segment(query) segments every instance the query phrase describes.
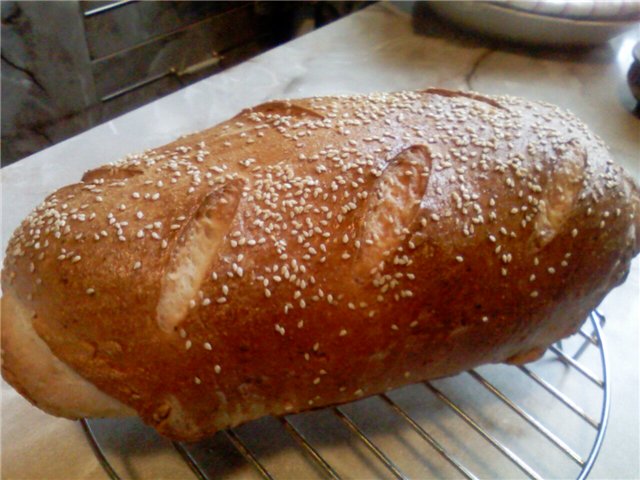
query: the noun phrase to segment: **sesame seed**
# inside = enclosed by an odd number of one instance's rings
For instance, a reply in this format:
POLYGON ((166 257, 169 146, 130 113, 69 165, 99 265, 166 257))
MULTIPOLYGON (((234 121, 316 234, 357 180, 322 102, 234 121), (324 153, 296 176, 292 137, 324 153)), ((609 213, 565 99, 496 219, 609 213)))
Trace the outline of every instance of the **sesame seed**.
POLYGON ((133 269, 136 270, 140 269, 142 265, 143 264, 139 261, 136 261, 133 266, 133 269))
POLYGON ((346 336, 347 334, 347 330, 345 329, 343 329, 339 332, 339 336, 346 336))
POLYGON ((315 385, 319 384, 321 380, 320 377, 316 377, 313 381, 314 386, 315 385))
POLYGON ((463 257, 458 255, 458 256, 455 257, 457 262, 461 263, 465 260, 464 259, 463 257))
POLYGON ((185 345, 186 350, 189 350, 192 346, 192 341, 190 340, 186 340, 185 345))
POLYGON ((71 260, 72 263, 76 263, 80 261, 82 257, 79 255, 75 255, 71 260))
POLYGON ((571 232, 571 234, 573 238, 577 237, 578 233, 578 229, 574 228, 571 232))
POLYGON ((211 351, 212 350, 212 346, 209 342, 205 342, 203 345, 203 347, 207 350, 211 351))
POLYGON ((93 288, 87 288, 86 293, 89 295, 93 295, 95 293, 95 289, 93 288))
POLYGON ((538 297, 539 293, 538 291, 532 291, 530 295, 533 299, 534 298, 538 297))
POLYGON ((217 365, 214 366, 214 370, 216 374, 220 374, 221 372, 221 366, 217 364, 217 365))
POLYGON ((201 384, 201 380, 200 378, 196 376, 195 378, 194 376, 194 380, 195 384, 199 385, 201 384))

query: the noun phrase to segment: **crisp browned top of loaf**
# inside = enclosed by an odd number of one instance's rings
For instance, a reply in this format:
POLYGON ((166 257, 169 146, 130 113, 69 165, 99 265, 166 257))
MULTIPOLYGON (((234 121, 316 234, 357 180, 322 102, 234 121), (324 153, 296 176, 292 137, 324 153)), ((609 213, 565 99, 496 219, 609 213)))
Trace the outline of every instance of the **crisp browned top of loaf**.
POLYGON ((194 438, 250 417, 292 411, 347 400, 424 376, 446 375, 480 361, 502 361, 538 349, 575 328, 576 320, 554 323, 548 319, 565 309, 581 316, 621 279, 638 247, 634 230, 639 213, 637 188, 610 159, 602 142, 570 114, 545 103, 433 89, 424 91, 275 101, 246 110, 223 124, 84 174, 83 181, 52 193, 19 227, 9 244, 2 280, 35 312, 34 327, 56 355, 105 392, 137 410, 144 419, 162 431, 181 438, 194 438))

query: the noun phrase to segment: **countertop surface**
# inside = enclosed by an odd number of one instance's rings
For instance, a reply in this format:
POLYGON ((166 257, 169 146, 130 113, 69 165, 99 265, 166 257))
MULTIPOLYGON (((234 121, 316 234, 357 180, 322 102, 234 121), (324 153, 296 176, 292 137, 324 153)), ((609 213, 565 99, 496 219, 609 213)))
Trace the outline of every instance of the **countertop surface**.
MULTIPOLYGON (((638 180, 640 176, 640 121, 629 112, 633 103, 624 81, 631 58, 631 49, 640 36, 638 28, 604 46, 586 51, 544 51, 491 43, 443 26, 424 6, 378 4, 281 46, 229 70, 202 81, 2 169, 2 252, 15 227, 45 196, 61 186, 79 180, 83 171, 132 153, 167 143, 180 135, 211 126, 234 115, 241 109, 274 98, 413 89, 435 86, 457 89, 470 89, 489 94, 509 94, 555 103, 574 112, 607 142, 614 158, 638 180)), ((640 264, 636 258, 627 281, 608 296, 600 310, 609 318, 604 326, 612 391, 611 422, 591 478, 640 478, 639 364, 640 264)), ((2 382, 2 477, 9 479, 67 479, 106 478, 77 422, 51 417, 34 408, 2 382)), ((124 478, 188 478, 191 474, 170 443, 156 437, 134 421, 104 421, 94 425, 110 459, 124 478)), ((193 455, 208 453, 212 478, 259 478, 219 435, 193 455)), ((318 473, 289 451, 297 447, 284 443, 266 454, 268 463, 281 478, 315 477, 318 473)), ((340 467, 340 457, 352 444, 338 439, 328 453, 342 475, 349 477, 387 478, 383 471, 340 467)), ((460 473, 432 461, 413 468, 399 452, 398 459, 411 477, 459 477, 460 473)), ((559 465, 555 471, 550 459, 531 459, 545 476, 567 477, 578 470, 559 465)), ((561 430, 569 415, 562 409, 551 411, 547 426, 561 430)), ((404 429, 393 424, 388 431, 376 432, 376 441, 404 437, 404 429)), ((443 434, 465 439, 464 432, 437 415, 443 434)), ((244 434, 258 436, 273 427, 266 421, 255 422, 244 434)), ((512 476, 496 472, 476 459, 482 476, 512 476)), ((566 385, 580 395, 598 397, 598 392, 566 385)), ((526 457, 527 444, 514 438, 514 446, 526 457)), ((399 392, 395 398, 411 403, 411 392, 399 392)), ((348 465, 364 456, 344 453, 348 465)), ((427 449, 415 457, 421 460, 437 453, 427 449)), ((527 389, 513 393, 527 403, 527 389)), ((525 438, 519 429, 513 429, 513 437, 525 438)), ((423 425, 429 425, 429 416, 422 416, 423 425)), ((456 378, 446 386, 455 390, 456 378)), ((579 447, 586 440, 575 439, 579 447)))

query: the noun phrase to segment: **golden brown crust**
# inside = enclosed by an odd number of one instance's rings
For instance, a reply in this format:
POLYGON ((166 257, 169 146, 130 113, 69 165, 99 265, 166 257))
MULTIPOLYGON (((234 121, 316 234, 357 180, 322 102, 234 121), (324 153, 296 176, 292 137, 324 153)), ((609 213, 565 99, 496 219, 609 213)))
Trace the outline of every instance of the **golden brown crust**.
POLYGON ((172 438, 194 439, 265 414, 279 414, 343 402, 419 380, 453 374, 482 363, 526 360, 556 340, 573 332, 610 289, 621 282, 639 245, 640 196, 634 183, 611 161, 602 142, 571 115, 552 106, 516 99, 434 89, 425 91, 271 102, 245 111, 218 126, 85 174, 83 181, 55 192, 23 222, 10 242, 2 278, 37 315, 33 326, 55 355, 104 392, 135 409, 145 421, 172 438), (179 267, 195 272, 184 253, 208 240, 215 252, 203 278, 194 273, 195 297, 178 296, 169 275, 179 267), (166 305, 188 305, 173 330, 160 328, 158 304, 166 305), (203 211, 218 223, 207 225, 203 211), (205 240, 192 232, 208 232, 205 240))
POLYGON ((54 415, 75 419, 86 416, 103 417, 126 416, 136 415, 134 411, 99 390, 56 357, 34 330, 31 323, 33 314, 17 299, 10 288, 5 287, 1 308, 2 317, 10 319, 2 325, 2 375, 18 392, 39 408, 54 415))

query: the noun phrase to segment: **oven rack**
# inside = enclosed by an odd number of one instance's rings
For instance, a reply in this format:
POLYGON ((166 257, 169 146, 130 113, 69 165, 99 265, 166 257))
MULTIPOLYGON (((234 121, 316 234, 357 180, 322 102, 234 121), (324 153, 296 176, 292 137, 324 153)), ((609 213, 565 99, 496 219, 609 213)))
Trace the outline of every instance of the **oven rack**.
MULTIPOLYGON (((581 455, 550 427, 503 391, 477 369, 466 372, 469 379, 491 394, 504 408, 508 409, 577 468, 576 479, 583 480, 588 476, 600 451, 607 426, 610 406, 610 386, 608 380, 608 369, 602 331, 606 318, 595 309, 580 330, 573 336, 550 347, 545 358, 533 364, 508 367, 534 384, 560 406, 570 412, 592 432, 593 438, 586 454, 581 455), (599 393, 599 414, 588 413, 583 407, 533 368, 540 362, 552 362, 563 367, 566 374, 580 377, 599 393), (599 375, 579 361, 588 350, 599 362, 599 375), (572 341, 578 346, 571 355, 564 346, 572 341), (584 332, 588 324, 592 329, 590 333, 584 332)), ((445 406, 450 415, 455 416, 482 439, 484 447, 503 457, 526 478, 543 479, 543 475, 523 459, 507 441, 499 438, 482 425, 482 420, 475 417, 434 382, 426 381, 420 386, 445 406)), ((457 477, 473 479, 481 478, 429 430, 428 422, 417 421, 389 392, 376 396, 406 427, 414 432, 431 449, 431 453, 448 463, 457 477)), ((348 410, 348 404, 326 409, 379 463, 390 477, 404 480, 411 477, 365 430, 348 410)), ((328 460, 305 432, 296 425, 295 415, 276 418, 281 427, 292 439, 320 477, 335 480, 351 476, 341 474, 335 461, 328 460)), ((281 478, 272 472, 235 429, 229 429, 219 433, 255 470, 263 480, 281 478)), ((84 419, 80 422, 95 456, 110 479, 119 480, 125 478, 117 472, 94 429, 93 420, 84 419)), ((192 452, 191 444, 172 442, 173 446, 198 480, 208 480, 214 477, 192 452)))

